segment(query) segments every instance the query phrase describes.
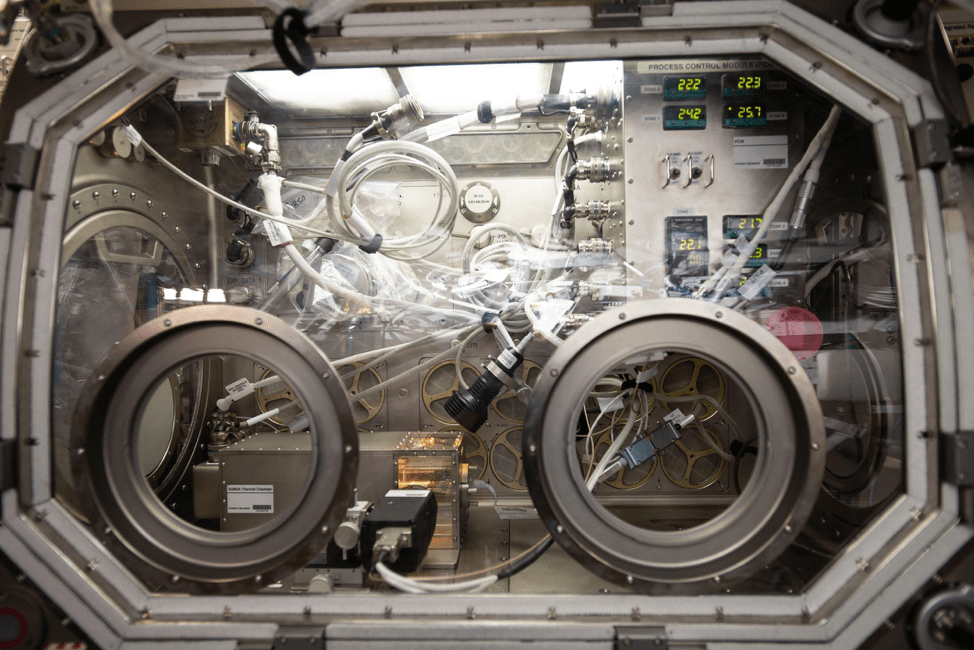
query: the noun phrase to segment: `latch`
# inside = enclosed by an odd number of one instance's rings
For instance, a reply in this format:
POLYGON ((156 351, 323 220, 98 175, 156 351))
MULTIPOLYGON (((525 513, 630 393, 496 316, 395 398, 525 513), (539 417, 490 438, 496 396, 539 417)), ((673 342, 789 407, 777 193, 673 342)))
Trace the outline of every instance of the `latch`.
POLYGON ((957 432, 941 434, 941 468, 943 480, 959 487, 974 487, 974 432, 957 432))
POLYGON ((4 143, 0 149, 0 183, 16 188, 33 188, 37 171, 40 151, 25 143, 14 144, 4 143))
POLYGON ((272 650, 323 650, 326 646, 326 626, 298 626, 280 627, 274 638, 272 650))
POLYGON ((623 1, 621 2, 608 2, 596 3, 594 9, 594 28, 602 28, 641 27, 642 23, 641 8, 640 1, 623 1))
POLYGON ((938 167, 951 161, 952 157, 950 142, 949 126, 946 119, 941 118, 923 121, 912 129, 918 167, 922 168, 931 167, 938 167))
POLYGON ((632 626, 616 626, 615 650, 669 650, 665 627, 661 626, 636 625, 632 626))

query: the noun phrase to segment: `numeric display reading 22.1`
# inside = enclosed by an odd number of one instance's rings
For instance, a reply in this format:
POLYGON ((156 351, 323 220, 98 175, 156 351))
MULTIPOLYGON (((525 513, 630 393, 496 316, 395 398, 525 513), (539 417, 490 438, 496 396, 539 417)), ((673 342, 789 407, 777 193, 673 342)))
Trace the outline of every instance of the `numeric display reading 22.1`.
POLYGON ((697 100, 706 98, 706 79, 703 77, 679 77, 669 76, 664 78, 663 85, 663 90, 664 100, 697 100))
POLYGON ((682 130, 705 129, 707 120, 706 115, 706 106, 702 105, 695 105, 693 106, 665 106, 663 112, 663 126, 664 130, 682 130))
POLYGON ((691 217, 667 217, 666 222, 666 242, 667 272, 673 279, 706 275, 709 263, 709 253, 707 241, 707 216, 693 216, 691 217))

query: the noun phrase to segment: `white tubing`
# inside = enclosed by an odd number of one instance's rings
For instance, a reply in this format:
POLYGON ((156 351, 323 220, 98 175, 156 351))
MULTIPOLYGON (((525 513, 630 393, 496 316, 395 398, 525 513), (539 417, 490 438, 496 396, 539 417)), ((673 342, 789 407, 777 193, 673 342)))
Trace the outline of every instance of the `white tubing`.
POLYGON ((298 249, 292 243, 284 246, 284 250, 302 273, 318 286, 337 297, 341 298, 370 309, 372 305, 372 298, 341 286, 323 276, 307 262, 298 249))
POLYGON ((441 593, 463 592, 474 593, 480 592, 494 584, 498 581, 498 576, 494 575, 450 584, 443 584, 419 582, 398 574, 380 562, 376 566, 377 571, 386 583, 401 591, 414 594, 441 593))

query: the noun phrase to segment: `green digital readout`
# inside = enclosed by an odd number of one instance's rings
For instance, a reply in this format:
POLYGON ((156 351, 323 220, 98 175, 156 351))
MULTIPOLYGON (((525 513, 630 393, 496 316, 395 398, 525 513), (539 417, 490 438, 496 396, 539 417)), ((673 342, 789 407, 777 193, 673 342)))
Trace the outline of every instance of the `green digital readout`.
POLYGON ((723 97, 744 97, 757 95, 765 92, 771 89, 768 85, 773 83, 766 74, 753 72, 745 74, 725 74, 722 81, 723 97))
POLYGON ((745 104, 731 104, 725 105, 723 121, 723 126, 729 128, 742 128, 765 127, 768 120, 767 111, 764 105, 756 103, 749 103, 745 104))
POLYGON ((745 267, 760 267, 767 263, 768 259, 768 248, 767 244, 758 244, 758 245, 745 264, 745 267))
POLYGON ((667 217, 666 222, 666 246, 667 274, 674 278, 695 277, 707 275, 710 257, 707 242, 707 216, 687 216, 685 217, 667 217))
POLYGON ((749 240, 753 239, 762 222, 762 217, 754 215, 725 215, 723 219, 723 226, 725 239, 734 239, 743 236, 749 240))
POLYGON ((665 106, 663 112, 663 126, 664 130, 685 130, 706 129, 706 105, 695 105, 693 106, 665 106))
POLYGON ((663 85, 663 90, 664 100, 697 100, 706 98, 706 81, 704 77, 679 77, 669 76, 664 78, 663 85))

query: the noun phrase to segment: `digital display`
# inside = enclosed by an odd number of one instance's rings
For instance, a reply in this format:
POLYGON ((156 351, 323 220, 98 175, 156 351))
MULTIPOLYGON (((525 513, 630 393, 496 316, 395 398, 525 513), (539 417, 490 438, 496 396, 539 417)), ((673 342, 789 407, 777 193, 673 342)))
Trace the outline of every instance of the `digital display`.
POLYGON ((693 100, 704 99, 706 96, 706 81, 704 77, 677 77, 669 76, 664 78, 663 85, 663 90, 664 100, 693 100))
POLYGON ((754 102, 745 104, 731 104, 725 105, 724 111, 723 126, 730 128, 745 128, 762 127, 767 126, 767 111, 764 105, 754 102))
POLYGON ((724 215, 723 222, 724 237, 727 239, 735 239, 742 235, 749 240, 753 239, 762 222, 762 217, 755 215, 724 215))
POLYGON ((757 246, 745 265, 745 267, 759 267, 768 262, 768 245, 762 243, 757 246))
POLYGON ((663 126, 664 130, 686 130, 705 129, 707 121, 706 118, 706 105, 695 105, 693 106, 668 106, 664 107, 663 116, 663 126))
POLYGON ((733 97, 752 96, 767 91, 769 81, 766 75, 759 73, 751 73, 738 75, 732 74, 724 75, 722 84, 723 88, 723 95, 726 97, 733 97))
POLYGON ((675 278, 693 277, 707 275, 709 264, 709 253, 707 241, 707 216, 694 216, 692 217, 668 217, 666 223, 667 273, 675 278))

